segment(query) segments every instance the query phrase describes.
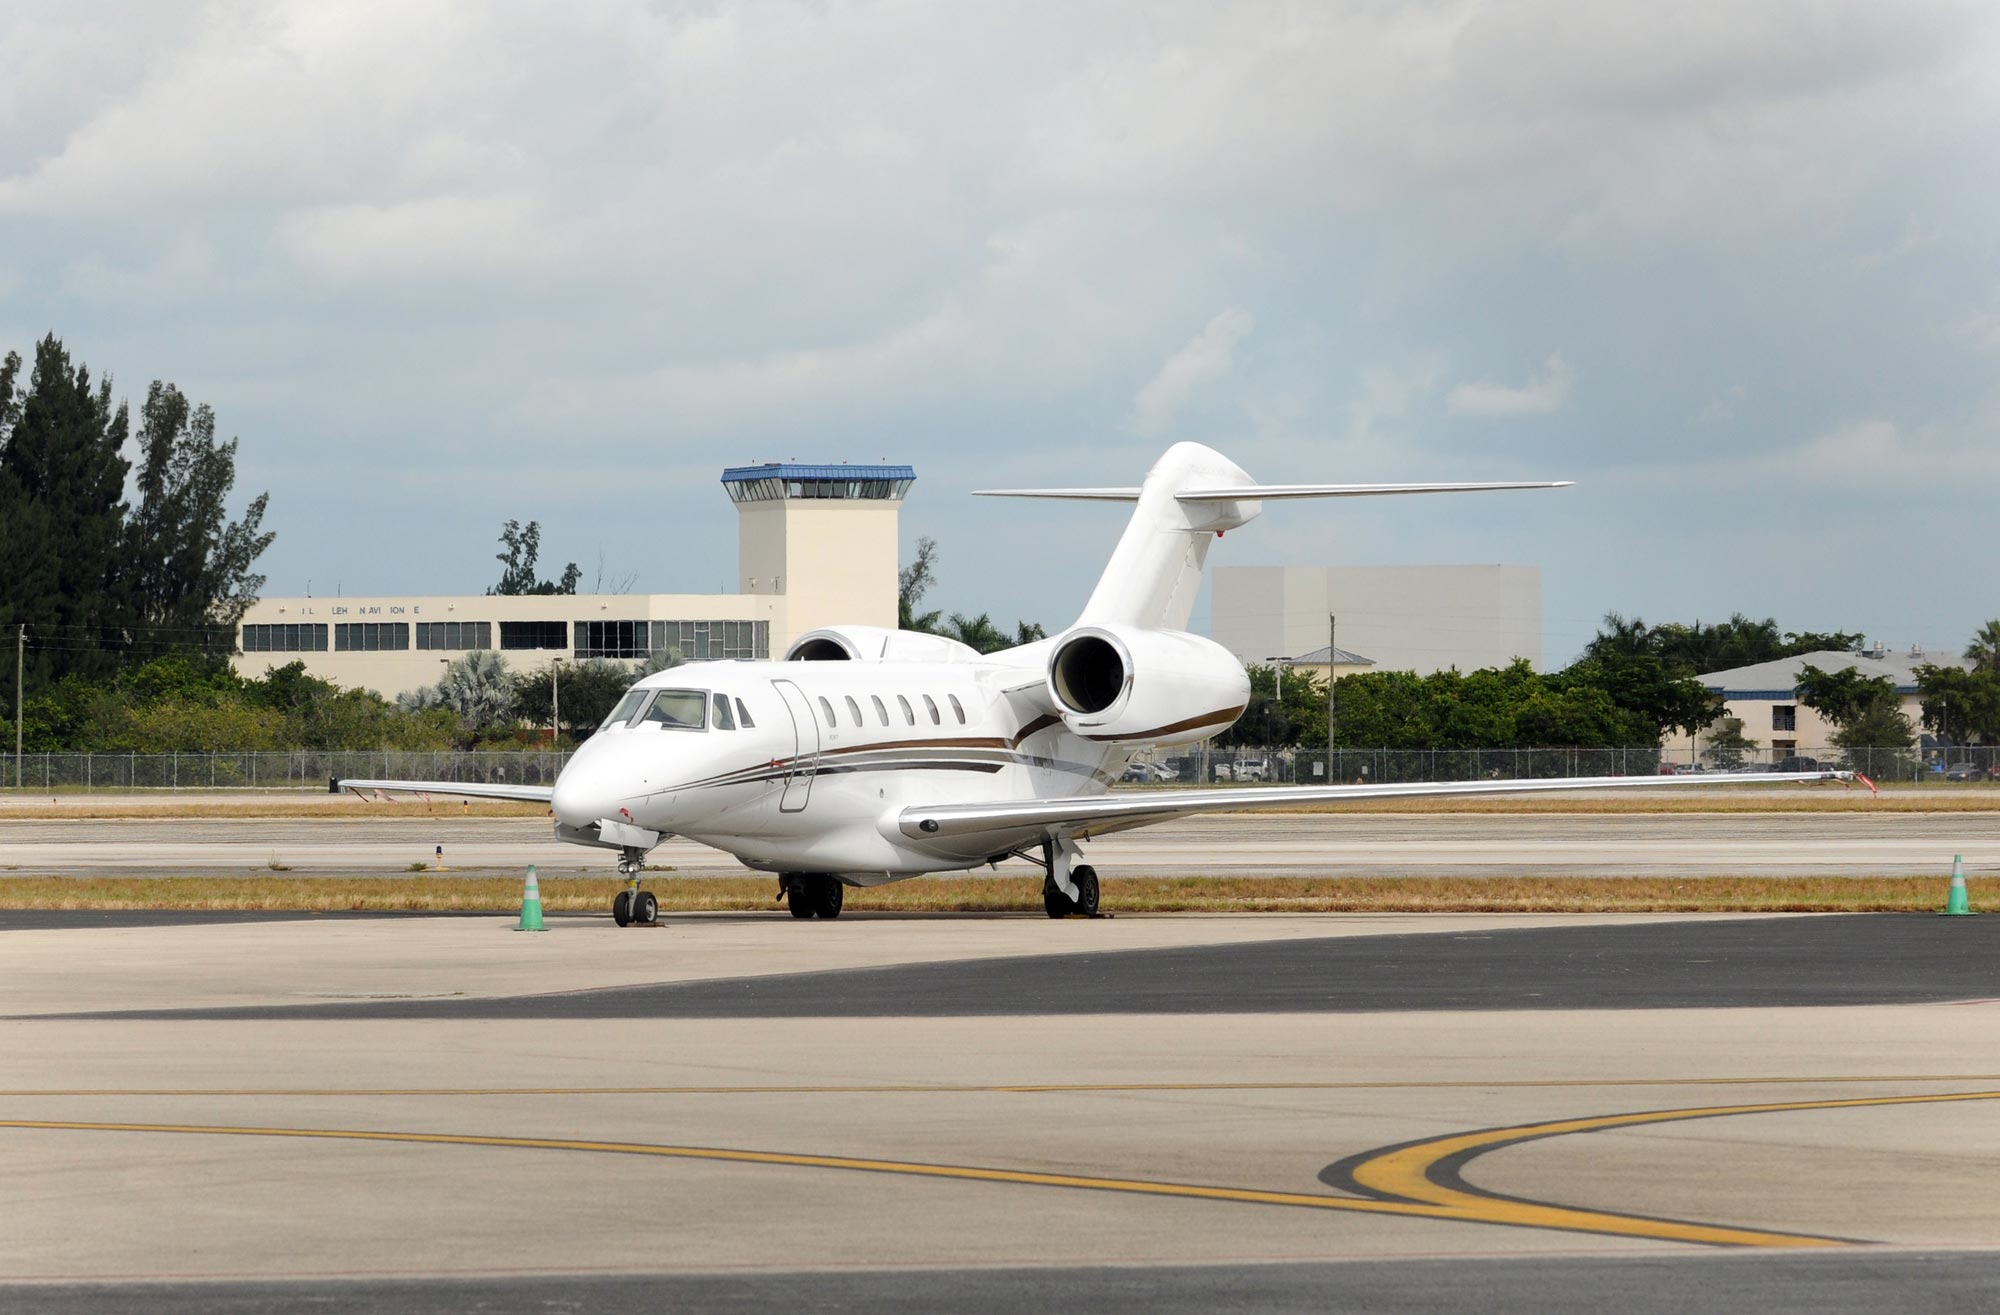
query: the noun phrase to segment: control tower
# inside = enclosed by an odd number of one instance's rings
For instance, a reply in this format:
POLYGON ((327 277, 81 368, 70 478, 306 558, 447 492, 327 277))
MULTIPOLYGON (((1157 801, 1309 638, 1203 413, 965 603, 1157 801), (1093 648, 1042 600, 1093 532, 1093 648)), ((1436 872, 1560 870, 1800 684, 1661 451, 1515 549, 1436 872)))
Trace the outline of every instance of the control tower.
POLYGON ((771 463, 724 469, 721 479, 739 514, 739 586, 744 594, 779 597, 783 608, 782 632, 793 637, 819 627, 843 623, 895 627, 898 621, 899 507, 916 475, 909 465, 821 465, 771 463))

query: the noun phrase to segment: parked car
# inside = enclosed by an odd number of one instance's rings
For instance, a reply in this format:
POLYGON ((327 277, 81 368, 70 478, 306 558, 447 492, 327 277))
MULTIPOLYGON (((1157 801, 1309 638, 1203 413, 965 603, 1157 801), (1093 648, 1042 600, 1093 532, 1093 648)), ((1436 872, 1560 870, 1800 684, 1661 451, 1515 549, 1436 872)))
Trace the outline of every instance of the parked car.
POLYGON ((1158 764, 1139 762, 1133 762, 1125 768, 1119 780, 1124 783, 1142 783, 1151 784, 1176 778, 1177 774, 1158 764))
POLYGON ((1811 757, 1792 755, 1779 760, 1771 766, 1771 771, 1781 773, 1799 773, 1826 770, 1825 765, 1811 757))
POLYGON ((1947 782, 1981 782, 1992 779, 1989 770, 1976 764, 1968 762, 1960 762, 1946 766, 1943 776, 1947 782))
POLYGON ((1267 782, 1270 778, 1270 766, 1265 759, 1241 759, 1233 763, 1225 762, 1215 764, 1214 779, 1238 782, 1267 782))

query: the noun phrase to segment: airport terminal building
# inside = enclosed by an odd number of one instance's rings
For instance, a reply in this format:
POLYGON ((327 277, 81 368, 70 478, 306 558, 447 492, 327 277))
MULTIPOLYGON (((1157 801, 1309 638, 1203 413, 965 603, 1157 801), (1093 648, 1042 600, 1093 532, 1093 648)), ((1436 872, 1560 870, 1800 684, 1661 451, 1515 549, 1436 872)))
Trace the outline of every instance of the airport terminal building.
POLYGON ((248 609, 239 627, 237 669, 248 676, 298 660, 315 676, 390 696, 436 683, 443 665, 472 650, 497 650, 514 672, 545 669, 552 663, 587 659, 642 660, 658 649, 676 648, 686 660, 768 658, 806 631, 837 623, 897 625, 898 513, 915 475, 908 465, 822 465, 771 463, 724 469, 721 480, 738 514, 738 593, 724 594, 482 595, 262 599, 248 609))

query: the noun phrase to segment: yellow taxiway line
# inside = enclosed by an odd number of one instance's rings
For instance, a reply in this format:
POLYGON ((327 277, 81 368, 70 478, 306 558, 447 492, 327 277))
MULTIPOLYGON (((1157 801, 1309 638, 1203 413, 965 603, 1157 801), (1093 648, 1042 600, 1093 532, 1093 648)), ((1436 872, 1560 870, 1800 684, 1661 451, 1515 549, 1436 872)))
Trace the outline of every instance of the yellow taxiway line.
POLYGON ((1526 1227, 1715 1246, 1774 1248, 1835 1247, 1849 1244, 1845 1239, 1628 1215, 1494 1196, 1463 1185, 1456 1175, 1467 1161, 1488 1151, 1530 1140, 1679 1121, 1767 1113, 2000 1099, 2000 1091, 1905 1095, 1664 1110, 1562 1120, 1450 1135, 1368 1154, 1347 1163, 1350 1180, 1367 1196, 1350 1197, 867 1158, 624 1142, 363 1130, 55 1120, 0 1120, 1 1129, 267 1137, 605 1153, 701 1161, 840 1170, 964 1181, 988 1182, 1526 1227))

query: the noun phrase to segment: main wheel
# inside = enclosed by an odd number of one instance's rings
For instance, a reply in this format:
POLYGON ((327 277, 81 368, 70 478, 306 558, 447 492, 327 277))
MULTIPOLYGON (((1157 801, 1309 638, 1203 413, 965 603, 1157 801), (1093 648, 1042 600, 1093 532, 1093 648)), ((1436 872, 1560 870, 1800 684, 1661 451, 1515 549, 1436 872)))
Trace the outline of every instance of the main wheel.
POLYGON ((1072 870, 1071 879, 1079 893, 1073 904, 1073 911, 1086 916, 1096 916, 1099 904, 1099 884, 1094 868, 1086 865, 1079 865, 1072 870))
POLYGON ((816 887, 814 904, 817 915, 823 919, 835 919, 839 917, 844 903, 844 885, 834 875, 820 874, 813 879, 816 887))
POLYGON ((814 916, 816 903, 811 888, 811 878, 806 874, 794 873, 788 875, 786 886, 786 900, 789 912, 796 919, 808 919, 814 916))
POLYGON ((1059 919, 1075 911, 1073 903, 1052 880, 1047 880, 1043 892, 1046 915, 1053 919, 1059 919))
POLYGON ((614 898, 612 909, 612 915, 616 924, 621 927, 629 925, 632 921, 632 893, 629 889, 620 891, 614 898))
POLYGON ((633 903, 633 921, 646 925, 657 923, 658 907, 656 896, 651 891, 639 891, 633 903))

